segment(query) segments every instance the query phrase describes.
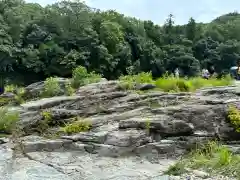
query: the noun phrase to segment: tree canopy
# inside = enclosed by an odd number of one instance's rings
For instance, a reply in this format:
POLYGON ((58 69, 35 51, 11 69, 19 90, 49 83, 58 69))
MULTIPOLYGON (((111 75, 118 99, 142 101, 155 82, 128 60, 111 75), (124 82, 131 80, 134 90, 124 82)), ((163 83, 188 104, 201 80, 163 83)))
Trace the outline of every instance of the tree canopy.
POLYGON ((240 15, 236 12, 227 14, 220 17, 207 24, 197 23, 191 17, 186 25, 174 25, 174 17, 171 13, 163 26, 156 25, 151 21, 144 21, 129 17, 112 10, 106 11, 97 10, 89 7, 81 1, 63 1, 44 7, 34 3, 27 3, 22 0, 0 0, 0 71, 1 75, 12 81, 28 83, 44 79, 50 76, 70 77, 73 69, 80 65, 86 67, 88 71, 94 71, 102 75, 108 79, 113 79, 117 78, 121 75, 132 74, 140 72, 150 72, 157 77, 161 76, 167 71, 171 73, 178 67, 182 70, 184 76, 197 76, 202 68, 206 68, 209 64, 213 65, 218 73, 228 72, 229 68, 237 63, 240 57, 240 15))

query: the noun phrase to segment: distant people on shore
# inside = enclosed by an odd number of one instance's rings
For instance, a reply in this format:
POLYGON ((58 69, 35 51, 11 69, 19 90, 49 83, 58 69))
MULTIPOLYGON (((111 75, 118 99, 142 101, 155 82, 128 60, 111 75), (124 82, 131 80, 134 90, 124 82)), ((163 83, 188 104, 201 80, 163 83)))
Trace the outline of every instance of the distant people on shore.
POLYGON ((0 95, 4 93, 4 81, 0 76, 0 95))
POLYGON ((211 78, 215 73, 215 69, 214 66, 211 66, 207 69, 210 75, 211 78))
POLYGON ((174 72, 175 77, 178 78, 179 78, 180 72, 178 68, 176 68, 174 72))
POLYGON ((204 69, 206 68, 202 69, 202 77, 205 79, 209 79, 210 75, 209 71, 207 70, 209 69, 204 69))

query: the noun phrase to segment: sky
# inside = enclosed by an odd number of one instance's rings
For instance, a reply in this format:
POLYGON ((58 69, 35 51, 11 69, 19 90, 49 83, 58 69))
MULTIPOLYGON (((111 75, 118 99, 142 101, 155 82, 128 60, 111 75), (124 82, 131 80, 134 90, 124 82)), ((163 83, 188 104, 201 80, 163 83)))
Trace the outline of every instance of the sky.
MULTIPOLYGON (((139 19, 146 20, 152 20, 154 23, 162 25, 165 21, 169 14, 173 14, 174 16, 175 24, 183 24, 187 23, 190 17, 192 17, 198 22, 209 22, 219 16, 227 13, 236 11, 240 12, 240 0, 227 0, 229 1, 223 0, 119 0, 85 0, 86 4, 94 8, 105 10, 113 9, 127 16, 135 17, 139 19)), ((33 2, 38 3, 44 6, 47 4, 56 3, 59 0, 26 0, 26 2, 33 2)))

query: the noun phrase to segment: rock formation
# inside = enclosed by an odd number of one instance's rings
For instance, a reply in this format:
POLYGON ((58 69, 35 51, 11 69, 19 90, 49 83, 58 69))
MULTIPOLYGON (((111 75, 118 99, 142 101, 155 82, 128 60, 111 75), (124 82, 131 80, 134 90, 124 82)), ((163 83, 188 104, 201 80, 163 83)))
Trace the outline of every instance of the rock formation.
MULTIPOLYGON (((18 111, 20 115, 19 125, 24 135, 15 139, 2 138, 0 142, 1 159, 0 164, 0 179, 7 180, 39 180, 45 179, 58 180, 62 179, 67 180, 152 180, 168 179, 187 179, 183 177, 170 177, 162 173, 182 155, 198 144, 202 144, 213 139, 223 140, 235 152, 239 151, 236 141, 240 140, 240 136, 227 120, 227 108, 230 103, 237 104, 240 99, 234 87, 224 87, 201 89, 193 93, 168 93, 148 90, 155 87, 147 84, 139 87, 143 92, 126 91, 120 88, 118 81, 102 81, 99 83, 89 84, 78 89, 74 96, 60 96, 32 101, 8 109, 12 111, 18 111), (86 120, 91 124, 90 131, 70 134, 64 133, 58 134, 61 125, 75 121, 76 117, 86 120), (58 136, 48 137, 40 135, 38 130, 44 118, 43 112, 47 111, 51 116, 51 123, 46 130, 49 134, 58 136)), ((43 83, 36 83, 25 88, 31 93, 36 94, 42 87, 43 83)), ((202 179, 200 173, 192 172, 193 179, 202 179)), ((207 177, 211 179, 222 179, 219 177, 207 177)))

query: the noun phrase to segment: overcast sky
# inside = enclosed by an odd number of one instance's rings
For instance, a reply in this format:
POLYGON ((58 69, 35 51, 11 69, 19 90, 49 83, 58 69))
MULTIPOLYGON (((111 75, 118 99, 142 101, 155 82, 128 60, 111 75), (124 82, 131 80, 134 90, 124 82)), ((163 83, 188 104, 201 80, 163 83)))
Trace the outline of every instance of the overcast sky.
MULTIPOLYGON (((171 13, 174 15, 176 24, 183 24, 187 22, 190 17, 192 17, 198 22, 208 22, 221 15, 224 14, 235 11, 240 11, 240 0, 227 0, 229 1, 223 0, 119 0, 84 0, 89 6, 103 10, 113 9, 128 16, 133 16, 140 19, 145 20, 151 20, 158 24, 163 24, 168 15, 171 13)), ((35 2, 40 4, 44 6, 44 5, 54 3, 59 0, 25 0, 28 2, 35 2)))

